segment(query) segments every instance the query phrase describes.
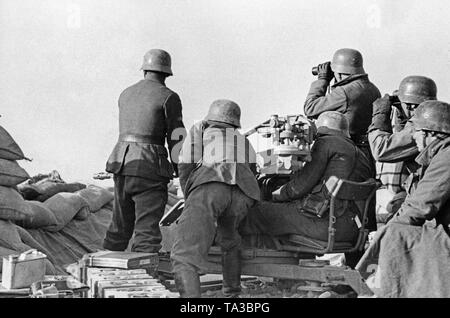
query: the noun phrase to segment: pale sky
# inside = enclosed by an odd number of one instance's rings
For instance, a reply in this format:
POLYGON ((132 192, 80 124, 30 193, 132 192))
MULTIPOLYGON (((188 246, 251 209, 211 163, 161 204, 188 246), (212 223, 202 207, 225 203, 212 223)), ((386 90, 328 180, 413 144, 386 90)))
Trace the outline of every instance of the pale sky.
POLYGON ((57 169, 66 181, 84 180, 103 170, 107 159, 118 137, 118 116, 117 99, 122 90, 140 80, 143 74, 139 71, 144 53, 151 48, 163 48, 172 54, 174 76, 167 80, 167 86, 180 94, 186 127, 204 117, 210 103, 217 98, 233 99, 241 105, 243 129, 265 120, 272 114, 286 115, 303 112, 303 103, 312 80, 311 67, 330 59, 336 49, 350 46, 362 52, 368 77, 385 93, 394 91, 403 77, 410 75, 426 75, 437 82, 439 99, 450 102, 450 21, 450 3, 444 0, 342 0, 338 1, 270 0, 23 0, 0 0, 0 104, 1 123, 17 141, 26 155, 34 159, 31 163, 19 162, 32 175, 57 169))

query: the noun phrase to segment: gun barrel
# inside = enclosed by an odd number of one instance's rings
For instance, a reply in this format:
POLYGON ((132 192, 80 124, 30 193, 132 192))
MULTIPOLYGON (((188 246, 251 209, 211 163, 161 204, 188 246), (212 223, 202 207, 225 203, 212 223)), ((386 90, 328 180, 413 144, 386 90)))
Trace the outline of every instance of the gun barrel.
POLYGON ((250 128, 243 132, 243 135, 247 137, 257 132, 258 128, 264 127, 266 125, 270 123, 270 120, 268 120, 260 124, 254 126, 250 128))

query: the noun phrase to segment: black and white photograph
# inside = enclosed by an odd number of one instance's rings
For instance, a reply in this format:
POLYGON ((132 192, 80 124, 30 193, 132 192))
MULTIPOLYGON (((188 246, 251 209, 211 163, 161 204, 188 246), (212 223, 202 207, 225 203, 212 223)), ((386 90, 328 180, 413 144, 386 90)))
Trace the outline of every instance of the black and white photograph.
POLYGON ((299 305, 311 299, 336 299, 333 303, 365 299, 450 298, 450 3, 441 0, 11 0, 0 0, 0 292, 0 299, 64 298, 117 299, 145 298, 143 306, 155 305, 168 313, 211 315, 242 313, 282 313, 284 303, 299 305))

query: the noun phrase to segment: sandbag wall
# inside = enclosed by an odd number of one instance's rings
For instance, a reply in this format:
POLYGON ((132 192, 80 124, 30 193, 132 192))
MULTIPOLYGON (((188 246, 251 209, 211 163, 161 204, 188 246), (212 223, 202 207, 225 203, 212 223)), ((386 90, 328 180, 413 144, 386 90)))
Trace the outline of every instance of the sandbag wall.
POLYGON ((0 219, 18 221, 23 220, 31 216, 30 210, 24 201, 17 189, 17 185, 29 179, 30 177, 26 171, 16 162, 20 160, 26 159, 21 149, 8 132, 0 125, 0 219))
MULTIPOLYGON (((16 161, 26 159, 21 149, 7 131, 0 125, 0 261, 2 256, 23 252, 32 247, 23 240, 21 234, 27 231, 23 229, 40 229, 51 232, 58 232, 74 219, 83 220, 87 218, 90 213, 94 213, 113 200, 113 193, 100 187, 93 185, 86 186, 80 183, 67 183, 62 180, 57 171, 53 171, 49 174, 31 177, 16 161)), ((49 265, 49 273, 54 272, 49 265)))

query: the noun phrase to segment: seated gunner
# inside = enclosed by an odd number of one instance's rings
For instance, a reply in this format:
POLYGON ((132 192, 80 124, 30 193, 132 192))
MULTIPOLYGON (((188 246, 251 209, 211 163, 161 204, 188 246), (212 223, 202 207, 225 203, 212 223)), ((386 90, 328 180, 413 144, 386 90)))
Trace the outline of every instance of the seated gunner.
MULTIPOLYGON (((330 176, 357 182, 363 182, 371 178, 373 172, 369 160, 350 138, 348 121, 344 115, 335 111, 328 111, 320 115, 316 123, 318 129, 316 139, 312 149, 312 160, 304 165, 303 169, 296 173, 288 183, 272 193, 272 201, 261 201, 251 209, 241 225, 240 230, 242 236, 282 236, 290 234, 296 234, 319 240, 326 241, 328 236, 329 219, 324 215, 320 217, 313 213, 323 201, 322 210, 328 211, 329 194, 324 184, 330 176)), ((336 234, 335 238, 337 242, 352 242, 358 237, 358 224, 355 218, 357 211, 356 205, 338 202, 336 208, 336 234)), ((372 221, 375 218, 373 210, 372 221)))

